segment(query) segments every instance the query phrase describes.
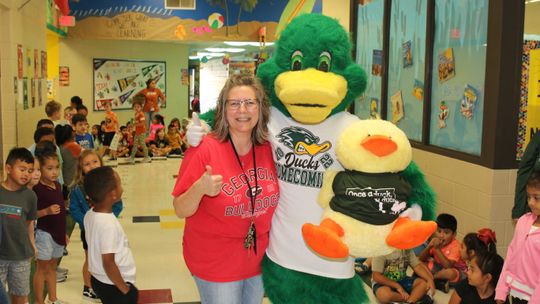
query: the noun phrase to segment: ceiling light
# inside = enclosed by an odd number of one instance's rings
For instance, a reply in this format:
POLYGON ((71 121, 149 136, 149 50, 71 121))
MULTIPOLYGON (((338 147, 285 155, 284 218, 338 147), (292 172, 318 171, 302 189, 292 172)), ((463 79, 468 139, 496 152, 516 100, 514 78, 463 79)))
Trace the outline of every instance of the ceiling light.
POLYGON ((225 56, 225 53, 219 53, 203 52, 197 52, 197 56, 200 57, 205 57, 203 56, 210 57, 220 57, 225 56))
POLYGON ((210 52, 224 52, 237 53, 245 51, 245 49, 241 48, 213 48, 212 47, 204 49, 210 52))

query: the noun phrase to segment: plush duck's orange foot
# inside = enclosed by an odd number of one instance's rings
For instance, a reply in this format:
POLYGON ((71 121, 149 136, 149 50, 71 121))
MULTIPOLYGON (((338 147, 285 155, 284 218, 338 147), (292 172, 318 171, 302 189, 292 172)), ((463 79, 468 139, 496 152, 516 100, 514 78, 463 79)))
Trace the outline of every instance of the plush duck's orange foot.
POLYGON ((399 249, 411 249, 421 245, 436 231, 437 227, 436 222, 430 221, 414 221, 407 217, 400 217, 393 226, 392 230, 386 239, 387 245, 399 249))
POLYGON ((310 248, 318 254, 324 257, 337 259, 346 258, 349 254, 348 246, 340 239, 344 234, 344 230, 339 224, 329 218, 323 220, 319 226, 307 223, 302 226, 302 232, 304 240, 310 248))

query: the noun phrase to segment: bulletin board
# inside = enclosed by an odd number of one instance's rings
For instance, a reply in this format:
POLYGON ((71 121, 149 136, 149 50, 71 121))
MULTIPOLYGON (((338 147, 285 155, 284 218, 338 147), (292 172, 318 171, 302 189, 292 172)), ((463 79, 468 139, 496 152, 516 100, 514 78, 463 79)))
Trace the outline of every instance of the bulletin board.
POLYGON ((389 99, 386 118, 393 122, 406 133, 410 140, 422 141, 422 131, 424 100, 424 82, 426 31, 427 21, 427 1, 399 1, 393 0, 392 5, 390 27, 388 78, 387 95, 389 99))
MULTIPOLYGON (((94 111, 104 110, 103 105, 107 102, 112 102, 113 109, 131 109, 132 99, 137 93, 146 88, 146 80, 153 79, 160 90, 166 95, 166 63, 162 61, 126 60, 113 59, 93 58, 93 67, 94 111)), ((165 105, 160 106, 165 108, 165 105)))
POLYGON ((355 115, 363 119, 374 118, 380 117, 380 103, 381 99, 383 67, 382 57, 383 41, 383 26, 384 0, 373 0, 364 4, 360 3, 358 6, 358 27, 356 41, 356 63, 360 65, 367 75, 367 86, 364 94, 355 101, 355 115))
POLYGON ((489 0, 470 1, 466 0, 448 1, 437 0, 435 4, 435 33, 433 49, 432 90, 429 144, 475 155, 481 155, 483 114, 485 105, 484 98, 484 90, 486 63, 488 16, 489 0))

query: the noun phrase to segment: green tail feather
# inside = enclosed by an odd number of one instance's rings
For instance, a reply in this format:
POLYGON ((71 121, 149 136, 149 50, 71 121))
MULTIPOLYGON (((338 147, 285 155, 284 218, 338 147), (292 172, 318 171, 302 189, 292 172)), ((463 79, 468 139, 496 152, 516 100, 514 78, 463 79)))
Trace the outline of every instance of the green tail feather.
POLYGON ((406 169, 399 174, 412 186, 412 192, 407 203, 409 207, 414 204, 418 204, 422 209, 422 220, 435 220, 436 216, 436 207, 437 209, 436 195, 431 186, 427 182, 424 175, 413 160, 406 169))

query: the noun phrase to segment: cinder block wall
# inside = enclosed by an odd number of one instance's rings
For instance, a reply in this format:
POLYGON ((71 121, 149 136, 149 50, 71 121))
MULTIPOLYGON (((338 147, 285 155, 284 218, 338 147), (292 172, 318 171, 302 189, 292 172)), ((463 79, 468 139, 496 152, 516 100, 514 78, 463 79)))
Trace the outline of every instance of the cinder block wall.
POLYGON ((470 232, 475 232, 481 228, 487 227, 493 229, 497 235, 497 250, 504 258, 508 246, 513 236, 514 228, 511 218, 511 211, 513 203, 516 175, 517 170, 493 170, 477 165, 421 150, 414 149, 413 157, 425 174, 428 180, 438 195, 438 213, 449 213, 455 216, 458 222, 458 238, 461 242, 464 235, 470 232))

